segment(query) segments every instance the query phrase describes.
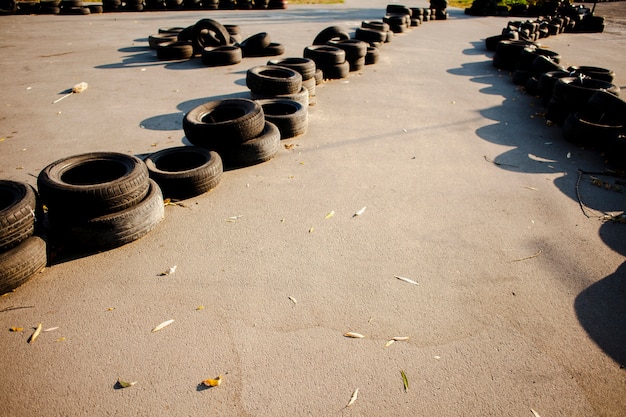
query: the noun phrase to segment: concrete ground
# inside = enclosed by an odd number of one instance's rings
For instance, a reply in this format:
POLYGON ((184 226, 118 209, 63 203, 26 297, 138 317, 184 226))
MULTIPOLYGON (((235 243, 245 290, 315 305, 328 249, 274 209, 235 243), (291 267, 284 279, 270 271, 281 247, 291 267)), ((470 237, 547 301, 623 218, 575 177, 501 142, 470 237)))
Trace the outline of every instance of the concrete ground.
MULTIPOLYGON (((473 18, 451 8, 449 20, 428 22, 383 46, 379 64, 317 87, 317 105, 310 108, 309 130, 267 163, 226 173, 215 191, 166 208, 166 219, 146 237, 123 247, 89 256, 57 256, 43 272, 0 300, 0 414, 4 416, 245 416, 330 415, 529 416, 620 416, 626 415, 626 262, 625 225, 604 221, 601 216, 623 213, 624 194, 598 187, 578 171, 605 171, 604 157, 563 141, 560 127, 546 125, 541 104, 513 85, 508 74, 494 69, 482 39, 500 32, 508 17, 473 18), (223 374, 222 385, 206 390, 200 382, 223 374), (26 341, 39 322, 46 331, 31 345, 26 341), (156 334, 150 330, 168 318, 176 321, 156 334), (116 386, 118 378, 137 384, 124 390, 116 386), (363 339, 344 338, 345 332, 361 332, 363 339), (410 338, 384 347, 396 335, 410 338), (174 275, 157 276, 176 264, 174 275), (346 407, 357 387, 358 399, 346 407), (417 286, 394 278, 409 277, 417 286), (410 384, 405 392, 401 370, 410 384)), ((127 13, 81 16, 1 16, 0 21, 1 74, 0 177, 36 184, 37 173, 52 161, 74 154, 103 150, 141 155, 185 143, 182 114, 205 101, 246 94, 245 71, 267 59, 250 57, 233 67, 205 68, 199 61, 161 62, 147 46, 147 37, 161 27, 190 25, 205 17, 240 26, 245 37, 264 30, 286 47, 286 56, 299 56, 322 28, 337 24, 352 30, 363 20, 381 19, 388 1, 348 0, 341 6, 292 6, 282 11, 246 11, 127 13), (53 104, 61 92, 84 80, 89 90, 53 104)), ((601 66, 616 70, 616 85, 626 88, 625 26, 609 22, 602 34, 561 34, 541 42, 562 55, 564 64, 601 66)), ((614 185, 614 176, 597 176, 614 185)), ((427 6, 423 0, 407 6, 427 6)))

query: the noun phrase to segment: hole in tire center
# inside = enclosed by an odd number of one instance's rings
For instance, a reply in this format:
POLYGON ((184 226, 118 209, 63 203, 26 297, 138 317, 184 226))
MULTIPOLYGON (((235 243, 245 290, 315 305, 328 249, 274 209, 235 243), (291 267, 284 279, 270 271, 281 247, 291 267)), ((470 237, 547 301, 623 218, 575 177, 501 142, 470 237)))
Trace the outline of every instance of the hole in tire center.
POLYGON ((271 69, 267 69, 259 72, 259 76, 260 75, 267 77, 278 78, 289 78, 293 75, 287 71, 271 69))
POLYGON ((110 182, 125 176, 128 172, 127 166, 119 161, 103 160, 93 160, 82 163, 71 168, 61 175, 61 180, 67 184, 78 185, 90 185, 110 182))
POLYGON ((284 115, 294 114, 296 110, 294 106, 284 103, 268 103, 262 105, 263 110, 265 114, 277 116, 284 115))
POLYGON ((9 207, 14 204, 15 204, 15 194, 13 193, 9 190, 4 189, 0 189, 0 211, 5 209, 9 207))
POLYGON ((226 106, 220 107, 218 106, 210 112, 205 114, 201 116, 201 121, 205 123, 218 123, 222 122, 236 119, 245 115, 246 111, 242 108, 226 106))
POLYGON ((157 169, 168 172, 180 172, 200 167, 207 162, 205 156, 194 152, 179 152, 166 155, 164 155, 155 162, 157 169))

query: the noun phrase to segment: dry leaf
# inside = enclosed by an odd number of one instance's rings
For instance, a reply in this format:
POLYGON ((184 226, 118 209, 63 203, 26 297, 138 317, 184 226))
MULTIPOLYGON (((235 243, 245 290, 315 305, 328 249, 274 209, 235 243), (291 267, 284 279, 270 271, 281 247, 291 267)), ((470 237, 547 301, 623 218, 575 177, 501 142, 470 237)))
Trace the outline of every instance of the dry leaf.
POLYGON ((346 407, 349 407, 354 404, 357 399, 358 395, 358 393, 359 389, 357 387, 353 393, 346 407))
POLYGON ((170 275, 175 273, 177 266, 178 265, 174 265, 167 270, 163 271, 160 273, 159 272, 159 276, 165 276, 170 275))
POLYGON ((170 320, 165 321, 157 326, 153 329, 152 328, 152 332, 156 332, 160 330, 174 322, 174 319, 170 319, 170 320))
POLYGON ((42 323, 39 323, 36 329, 29 339, 27 343, 32 344, 36 339, 39 335, 42 329, 42 323))
POLYGON ((357 211, 353 216, 354 217, 360 216, 365 212, 366 208, 366 206, 364 206, 364 207, 357 211))
POLYGON ((115 307, 110 307, 105 310, 107 311, 111 311, 115 310, 115 307))
POLYGON ((404 386, 405 392, 407 392, 409 387, 409 383, 406 375, 404 371, 402 370, 401 369, 401 374, 404 386))
POLYGON ((196 309, 197 311, 205 309, 204 308, 204 306, 202 305, 198 306, 196 309))
POLYGON ((122 380, 123 379, 118 379, 118 383, 121 388, 127 388, 132 386, 136 384, 138 382, 136 381, 131 381, 133 382, 122 380))
POLYGON ((289 150, 295 147, 295 144, 291 143, 289 144, 284 144, 285 149, 288 149, 289 150))
POLYGON ((409 340, 409 337, 407 336, 395 336, 397 337, 393 337, 392 340, 397 341, 405 341, 409 340))
POLYGON ((311 227, 308 232, 311 233, 313 233, 314 229, 314 227, 311 227))
POLYGON ((289 297, 287 298, 295 304, 297 304, 297 301, 294 297, 288 296, 289 297))
POLYGON ((354 338, 356 338, 361 339, 365 337, 365 336, 359 333, 352 332, 348 332, 344 334, 345 337, 354 338))
POLYGON ((334 216, 335 212, 334 210, 330 211, 325 217, 325 219, 329 219, 334 216))
POLYGON ((42 330, 44 332, 50 332, 58 329, 60 327, 56 326, 58 327, 53 327, 42 330))
POLYGON ((399 276, 396 276, 394 277, 400 280, 414 285, 418 285, 419 284, 415 281, 408 278, 399 276))
POLYGON ((384 346, 384 348, 386 348, 392 345, 395 341, 396 340, 392 339, 388 341, 384 346))
POLYGON ((534 416, 536 417, 540 417, 540 415, 535 410, 531 408, 532 409, 530 409, 534 416))
POLYGON ((24 330, 22 327, 12 327, 8 329, 10 330, 8 331, 13 332, 20 332, 24 330))
POLYGON ((222 375, 220 375, 214 379, 208 379, 203 381, 202 383, 206 386, 211 387, 215 387, 220 385, 222 381, 222 375))

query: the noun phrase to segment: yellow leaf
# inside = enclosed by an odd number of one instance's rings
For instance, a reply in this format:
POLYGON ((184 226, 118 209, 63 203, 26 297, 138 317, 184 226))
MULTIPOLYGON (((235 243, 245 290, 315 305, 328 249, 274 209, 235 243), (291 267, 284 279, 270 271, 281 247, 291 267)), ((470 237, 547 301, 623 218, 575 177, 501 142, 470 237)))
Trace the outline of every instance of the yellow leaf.
POLYGON ((386 348, 393 344, 396 341, 393 339, 389 340, 384 346, 384 348, 386 348))
POLYGON ((23 331, 23 328, 21 327, 11 327, 9 330, 9 331, 14 332, 19 332, 23 331))
POLYGON ((66 340, 66 338, 64 337, 62 337, 57 339, 56 338, 55 342, 62 342, 66 340))
POLYGON ((349 407, 354 404, 355 401, 357 400, 358 394, 359 389, 357 387, 353 393, 346 407, 349 407))
POLYGON ((208 379, 203 381, 202 383, 206 386, 211 387, 215 387, 220 385, 222 381, 222 375, 220 375, 214 379, 208 379))
POLYGON ((196 309, 197 311, 205 309, 204 308, 204 306, 202 305, 198 306, 196 309))
POLYGON ((407 336, 395 336, 397 337, 393 337, 392 340, 397 341, 405 341, 409 340, 409 337, 407 336))
POLYGON ((402 369, 401 372, 401 376, 402 378, 405 391, 406 392, 407 392, 409 388, 409 384, 408 379, 404 371, 402 369))
POLYGON ((344 334, 345 337, 354 338, 358 338, 360 339, 365 337, 365 336, 359 333, 352 332, 348 332, 344 334))
POLYGON ((325 217, 325 219, 329 219, 334 216, 335 212, 334 210, 332 211, 330 211, 325 217))
POLYGON ((36 329, 29 339, 28 342, 30 344, 34 343, 34 342, 41 332, 42 328, 42 323, 39 323, 36 329))
POLYGON ((174 319, 170 319, 158 325, 153 329, 152 328, 152 332, 156 332, 160 330, 174 322, 174 319))
POLYGON ((131 381, 133 382, 122 380, 123 379, 118 379, 118 383, 121 388, 127 388, 132 386, 136 384, 138 382, 136 381, 131 381))

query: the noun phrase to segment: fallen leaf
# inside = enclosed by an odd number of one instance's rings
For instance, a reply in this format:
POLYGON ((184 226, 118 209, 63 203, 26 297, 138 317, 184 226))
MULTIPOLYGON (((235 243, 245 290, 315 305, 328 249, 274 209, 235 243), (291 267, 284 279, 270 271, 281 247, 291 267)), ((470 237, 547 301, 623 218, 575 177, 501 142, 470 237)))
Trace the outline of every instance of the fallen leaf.
POLYGON ((360 339, 365 337, 365 336, 359 333, 352 332, 348 332, 343 335, 346 337, 352 338, 356 338, 360 339))
POLYGON ((358 393, 359 389, 357 388, 352 394, 352 395, 346 407, 349 407, 354 404, 357 399, 358 395, 358 393))
POLYGON ((35 341, 41 332, 42 328, 42 323, 39 323, 37 327, 34 332, 28 340, 28 343, 31 344, 35 341))
POLYGON ((357 211, 353 216, 353 217, 357 217, 362 215, 365 211, 366 210, 366 206, 364 206, 364 207, 357 211))
POLYGON ((311 227, 308 232, 311 233, 313 233, 314 229, 314 227, 311 227))
POLYGON ((407 377, 404 371, 402 370, 401 369, 401 374, 404 386, 405 392, 408 392, 409 384, 407 377))
POLYGON ((152 328, 152 332, 156 332, 168 326, 174 322, 174 319, 172 319, 165 321, 158 325, 153 329, 152 328))
POLYGON ((55 342, 62 342, 66 340, 66 338, 64 337, 62 337, 57 339, 56 338, 55 342))
POLYGON ((24 329, 21 327, 12 327, 8 329, 10 330, 8 331, 13 332, 22 332, 24 329))
POLYGON ((335 212, 334 210, 332 211, 330 211, 325 217, 325 219, 329 219, 334 216, 335 212))
POLYGON ((288 149, 289 150, 294 148, 295 146, 295 144, 291 143, 290 144, 286 144, 284 145, 285 149, 288 149))
POLYGON ((540 417, 540 414, 539 416, 538 412, 531 408, 532 409, 530 409, 534 416, 536 417, 540 417))
POLYGON ((202 383, 206 386, 211 387, 215 387, 220 385, 222 381, 222 375, 220 375, 214 379, 208 379, 203 381, 202 383))
POLYGON ((392 340, 397 341, 405 341, 409 340, 409 337, 407 336, 395 336, 397 337, 393 337, 392 340))
POLYGON ((44 332, 50 332, 58 329, 60 327, 56 326, 58 327, 53 327, 42 330, 44 332))
POLYGON ((394 277, 400 280, 414 285, 418 285, 418 282, 415 281, 408 278, 399 276, 396 276, 394 277))
POLYGON ((176 270, 177 266, 178 265, 174 265, 167 270, 163 271, 160 273, 159 272, 159 276, 165 276, 174 274, 176 270))
POLYGON ((390 346, 394 343, 395 343, 395 340, 393 339, 389 340, 384 346, 384 348, 386 348, 390 346))
POLYGON ((288 296, 289 297, 287 298, 295 304, 297 304, 297 301, 294 297, 288 296))
POLYGON ((118 379, 118 383, 121 388, 127 388, 132 386, 136 384, 138 382, 136 381, 131 381, 133 382, 122 380, 123 379, 118 379))
POLYGON ((110 307, 105 310, 107 311, 111 311, 115 310, 115 307, 110 307))
POLYGON ((203 307, 205 306, 201 305, 197 307, 196 308, 197 311, 202 310, 205 308, 203 307))
POLYGON ((523 186, 526 188, 530 190, 534 190, 537 191, 538 189, 534 187, 528 186, 523 186))

